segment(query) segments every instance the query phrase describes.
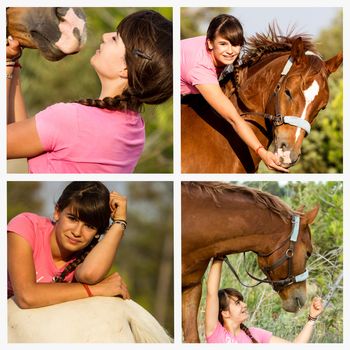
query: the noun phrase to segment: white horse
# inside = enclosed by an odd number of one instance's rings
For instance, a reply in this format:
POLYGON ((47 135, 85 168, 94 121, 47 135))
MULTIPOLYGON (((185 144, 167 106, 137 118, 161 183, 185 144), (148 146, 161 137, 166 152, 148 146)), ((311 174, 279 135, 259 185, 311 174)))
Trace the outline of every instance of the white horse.
POLYGON ((92 297, 34 309, 20 309, 11 297, 8 301, 8 343, 73 343, 77 342, 82 343, 111 343, 115 342, 122 343, 170 343, 172 340, 154 317, 149 312, 133 301, 112 297, 92 297))

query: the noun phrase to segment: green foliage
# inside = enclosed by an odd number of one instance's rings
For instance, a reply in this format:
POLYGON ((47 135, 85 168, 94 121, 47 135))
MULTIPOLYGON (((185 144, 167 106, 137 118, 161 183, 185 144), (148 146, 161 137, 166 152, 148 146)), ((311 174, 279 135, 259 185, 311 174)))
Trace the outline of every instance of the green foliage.
MULTIPOLYGON (((270 331, 277 336, 292 341, 305 325, 307 318, 311 299, 316 295, 327 295, 338 276, 342 273, 343 267, 342 247, 343 243, 342 235, 343 223, 343 182, 290 182, 283 186, 275 182, 248 182, 243 184, 262 189, 268 189, 270 193, 277 195, 294 209, 300 209, 301 205, 305 205, 305 211, 312 210, 316 205, 320 205, 319 213, 311 227, 313 246, 313 253, 308 262, 307 266, 310 276, 307 282, 308 299, 305 306, 296 314, 287 313, 281 307, 281 302, 279 297, 270 286, 263 284, 253 288, 246 288, 240 285, 226 265, 224 263, 221 281, 221 287, 231 287, 236 288, 242 292, 250 310, 250 318, 247 322, 247 326, 256 326, 270 331)), ((341 343, 343 339, 343 321, 342 317, 343 303, 342 286, 333 295, 329 305, 325 310, 317 323, 311 342, 318 343, 341 343)), ((229 256, 230 261, 237 270, 240 277, 244 283, 250 285, 256 283, 246 275, 242 253, 229 256)), ((207 272, 203 281, 203 291, 198 320, 201 339, 204 342, 204 314, 207 272)), ((255 276, 264 278, 263 274, 258 267, 255 254, 251 252, 247 254, 246 269, 255 276)))
POLYGON ((42 201, 38 194, 40 187, 40 183, 31 181, 25 182, 16 182, 12 181, 7 183, 7 196, 8 200, 7 211, 7 221, 11 220, 14 217, 20 213, 25 212, 40 212, 42 208, 42 201))
MULTIPOLYGON (((27 109, 31 117, 41 110, 52 104, 60 102, 69 102, 84 98, 95 98, 99 96, 100 88, 100 82, 89 62, 99 45, 103 33, 114 31, 118 23, 127 15, 143 8, 111 8, 100 8, 84 8, 87 16, 88 36, 87 43, 79 54, 67 57, 57 62, 49 62, 39 55, 38 51, 25 49, 21 60, 22 68, 22 87, 27 109)), ((141 173, 151 172, 168 173, 172 171, 173 152, 172 143, 172 102, 171 100, 155 107, 146 105, 143 115, 146 125, 146 143, 144 153, 136 171, 141 173)), ((157 7, 151 9, 156 10, 168 19, 172 19, 172 7, 157 7)))

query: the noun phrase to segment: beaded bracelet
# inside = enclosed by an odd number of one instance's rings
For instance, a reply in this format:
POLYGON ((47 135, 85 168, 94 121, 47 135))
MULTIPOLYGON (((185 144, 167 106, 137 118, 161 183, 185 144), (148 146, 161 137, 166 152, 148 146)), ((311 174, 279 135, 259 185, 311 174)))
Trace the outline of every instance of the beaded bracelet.
POLYGON ((125 220, 119 219, 115 219, 117 220, 113 220, 111 225, 110 226, 110 227, 115 224, 118 224, 122 226, 124 231, 125 229, 126 231, 127 225, 127 221, 125 220))

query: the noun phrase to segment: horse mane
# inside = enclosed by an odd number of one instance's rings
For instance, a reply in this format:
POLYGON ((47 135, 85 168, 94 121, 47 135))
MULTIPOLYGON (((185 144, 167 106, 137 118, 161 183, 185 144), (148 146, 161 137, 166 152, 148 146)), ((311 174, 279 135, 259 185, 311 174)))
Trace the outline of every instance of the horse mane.
POLYGON ((228 183, 220 182, 183 182, 182 185, 189 194, 196 190, 208 195, 212 198, 217 205, 220 205, 220 201, 217 195, 223 194, 228 192, 233 193, 237 193, 242 194, 248 197, 254 201, 258 206, 263 207, 268 209, 281 218, 285 222, 290 221, 292 216, 296 214, 301 215, 301 213, 297 212, 292 209, 286 204, 278 197, 269 193, 245 186, 236 185, 228 183))
POLYGON ((270 23, 268 27, 267 33, 257 33, 247 39, 247 43, 243 50, 242 62, 241 66, 251 66, 260 60, 263 55, 279 52, 287 52, 291 50, 292 45, 295 40, 301 37, 303 42, 305 51, 311 51, 318 55, 320 55, 314 44, 310 35, 303 33, 295 33, 295 26, 292 26, 284 36, 276 21, 270 23))

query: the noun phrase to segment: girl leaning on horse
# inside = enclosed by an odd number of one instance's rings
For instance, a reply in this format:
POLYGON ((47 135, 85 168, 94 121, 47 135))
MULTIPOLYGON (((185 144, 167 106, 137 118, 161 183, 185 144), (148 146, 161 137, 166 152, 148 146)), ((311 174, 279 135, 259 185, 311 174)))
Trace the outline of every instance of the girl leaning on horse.
POLYGON ((29 173, 132 173, 143 151, 145 140, 145 124, 139 112, 144 104, 159 104, 172 97, 172 23, 157 12, 149 10, 142 10, 125 17, 114 32, 103 34, 101 45, 90 61, 98 76, 101 84, 101 90, 98 98, 80 100, 73 103, 59 103, 51 106, 40 112, 33 118, 28 118, 20 86, 20 65, 18 61, 21 51, 18 41, 10 37, 6 50, 7 56, 7 90, 8 112, 7 147, 7 159, 20 158, 28 158, 29 173))
POLYGON ((259 155, 269 169, 274 169, 283 172, 288 172, 288 170, 280 166, 280 161, 277 156, 263 147, 251 129, 240 116, 232 103, 220 88, 219 81, 221 75, 224 74, 225 70, 236 61, 245 42, 242 26, 238 19, 230 15, 222 14, 213 18, 209 25, 206 36, 202 36, 186 39, 181 41, 181 95, 184 96, 190 94, 201 94, 204 98, 215 111, 229 122, 237 133, 245 143, 259 155))
POLYGON ((126 227, 127 202, 125 197, 116 192, 110 192, 101 182, 72 182, 63 191, 54 208, 53 220, 31 213, 23 213, 18 215, 9 222, 8 227, 8 297, 13 297, 20 308, 36 308, 94 296, 120 296, 125 299, 129 299, 128 288, 118 273, 106 276, 111 267, 126 227))

